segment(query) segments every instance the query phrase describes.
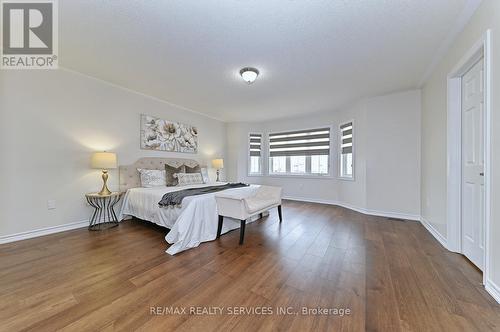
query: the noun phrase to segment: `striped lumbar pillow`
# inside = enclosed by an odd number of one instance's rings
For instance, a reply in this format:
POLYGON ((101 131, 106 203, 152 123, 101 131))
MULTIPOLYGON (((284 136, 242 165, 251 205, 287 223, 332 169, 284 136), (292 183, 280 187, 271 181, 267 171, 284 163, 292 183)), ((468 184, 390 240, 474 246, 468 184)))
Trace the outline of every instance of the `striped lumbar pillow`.
POLYGON ((204 182, 201 173, 177 173, 178 185, 181 186, 195 184, 203 184, 204 182))

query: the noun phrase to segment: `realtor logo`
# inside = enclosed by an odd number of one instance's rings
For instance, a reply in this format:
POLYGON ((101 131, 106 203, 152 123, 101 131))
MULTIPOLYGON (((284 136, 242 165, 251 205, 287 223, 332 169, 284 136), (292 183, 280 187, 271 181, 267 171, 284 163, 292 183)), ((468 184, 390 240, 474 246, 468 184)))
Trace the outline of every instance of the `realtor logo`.
POLYGON ((29 1, 13 0, 1 0, 2 34, 1 69, 56 69, 58 66, 57 48, 58 44, 57 35, 58 30, 57 21, 57 5, 56 0, 33 0, 29 1))

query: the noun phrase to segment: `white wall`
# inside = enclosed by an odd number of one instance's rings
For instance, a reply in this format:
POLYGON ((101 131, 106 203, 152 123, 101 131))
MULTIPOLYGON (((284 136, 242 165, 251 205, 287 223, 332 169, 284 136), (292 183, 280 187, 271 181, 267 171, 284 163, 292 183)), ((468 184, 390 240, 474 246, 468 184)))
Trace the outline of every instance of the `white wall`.
POLYGON ((366 122, 366 147, 367 173, 366 177, 367 197, 367 208, 371 210, 390 211, 412 211, 415 215, 420 215, 420 142, 421 128, 420 123, 421 113, 421 96, 419 91, 402 93, 370 99, 367 103, 366 122))
MULTIPOLYGON (((81 221, 88 219, 90 210, 84 203, 84 193, 99 190, 102 182, 99 171, 88 168, 92 151, 106 150, 117 152, 120 165, 129 164, 141 157, 153 156, 162 157, 177 157, 197 159, 205 164, 215 157, 225 157, 226 127, 224 123, 148 97, 78 74, 64 70, 51 71, 2 71, 0 78, 0 177, 1 182, 0 201, 0 236, 81 221), (175 121, 179 121, 197 126, 199 130, 199 151, 197 155, 191 154, 160 152, 140 150, 139 140, 141 112, 175 121), (56 210, 47 210, 48 199, 54 199, 58 202, 56 210)), ((118 179, 117 169, 110 172, 110 189, 117 189, 118 179)))
POLYGON ((446 160, 447 152, 446 148, 447 76, 458 62, 483 34, 487 29, 491 29, 491 134, 491 150, 492 154, 491 177, 491 209, 490 258, 491 271, 487 277, 489 282, 496 285, 498 296, 500 301, 500 242, 496 239, 500 238, 500 175, 500 110, 500 67, 499 63, 500 55, 500 0, 484 0, 480 6, 424 86, 422 94, 422 173, 421 177, 422 185, 422 215, 446 238, 446 160))
POLYGON ((420 214, 420 98, 420 90, 415 90, 367 99, 337 111, 319 113, 305 117, 285 119, 262 123, 228 123, 228 164, 232 170, 228 175, 231 180, 282 186, 286 197, 324 202, 337 203, 372 212, 399 214, 417 218, 420 214), (300 178, 271 176, 255 177, 247 177, 247 151, 248 133, 253 131, 265 133, 298 129, 321 127, 328 125, 333 126, 334 152, 332 159, 332 178, 300 178), (341 122, 354 120, 355 158, 355 181, 338 180, 337 175, 337 161, 338 127, 341 122))

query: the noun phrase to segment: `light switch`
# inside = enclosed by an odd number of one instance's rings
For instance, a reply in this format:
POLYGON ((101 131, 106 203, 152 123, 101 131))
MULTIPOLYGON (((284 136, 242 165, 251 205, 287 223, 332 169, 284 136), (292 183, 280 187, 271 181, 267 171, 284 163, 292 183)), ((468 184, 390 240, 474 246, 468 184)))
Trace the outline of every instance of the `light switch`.
POLYGON ((56 200, 48 200, 47 203, 47 209, 50 210, 56 209, 56 200))

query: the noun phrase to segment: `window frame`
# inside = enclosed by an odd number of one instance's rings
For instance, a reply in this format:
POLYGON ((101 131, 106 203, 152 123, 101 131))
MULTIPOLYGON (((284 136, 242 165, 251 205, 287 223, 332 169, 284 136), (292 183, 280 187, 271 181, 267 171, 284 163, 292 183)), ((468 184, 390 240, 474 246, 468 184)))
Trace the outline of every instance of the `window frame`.
POLYGON ((338 128, 338 150, 337 157, 338 161, 337 164, 338 169, 337 174, 337 178, 340 180, 351 181, 355 181, 355 168, 356 170, 355 164, 356 136, 355 123, 355 119, 350 119, 352 120, 343 121, 339 123, 338 128), (348 176, 342 175, 342 133, 341 126, 349 123, 353 124, 352 125, 352 176, 348 176))
POLYGON ((264 167, 264 158, 265 154, 264 147, 264 143, 266 136, 264 133, 260 132, 253 132, 253 131, 248 133, 247 142, 247 176, 250 177, 258 177, 265 176, 264 167), (250 145, 251 135, 261 135, 261 150, 260 152, 261 154, 259 162, 259 166, 260 172, 258 173, 252 173, 251 170, 251 164, 250 145))
POLYGON ((317 130, 323 128, 329 128, 329 144, 328 167, 328 173, 324 174, 314 173, 310 173, 311 167, 311 156, 306 156, 306 173, 291 173, 290 156, 286 156, 286 168, 287 172, 283 173, 275 173, 271 171, 272 164, 272 160, 270 154, 270 149, 267 149, 266 153, 267 167, 267 176, 272 177, 277 177, 281 178, 285 177, 292 178, 334 178, 334 168, 333 170, 334 161, 333 159, 335 151, 334 150, 333 135, 334 137, 333 125, 328 125, 322 126, 318 125, 318 126, 310 128, 305 128, 287 129, 278 131, 268 132, 266 136, 266 146, 270 146, 270 135, 283 132, 294 131, 312 131, 317 130))

